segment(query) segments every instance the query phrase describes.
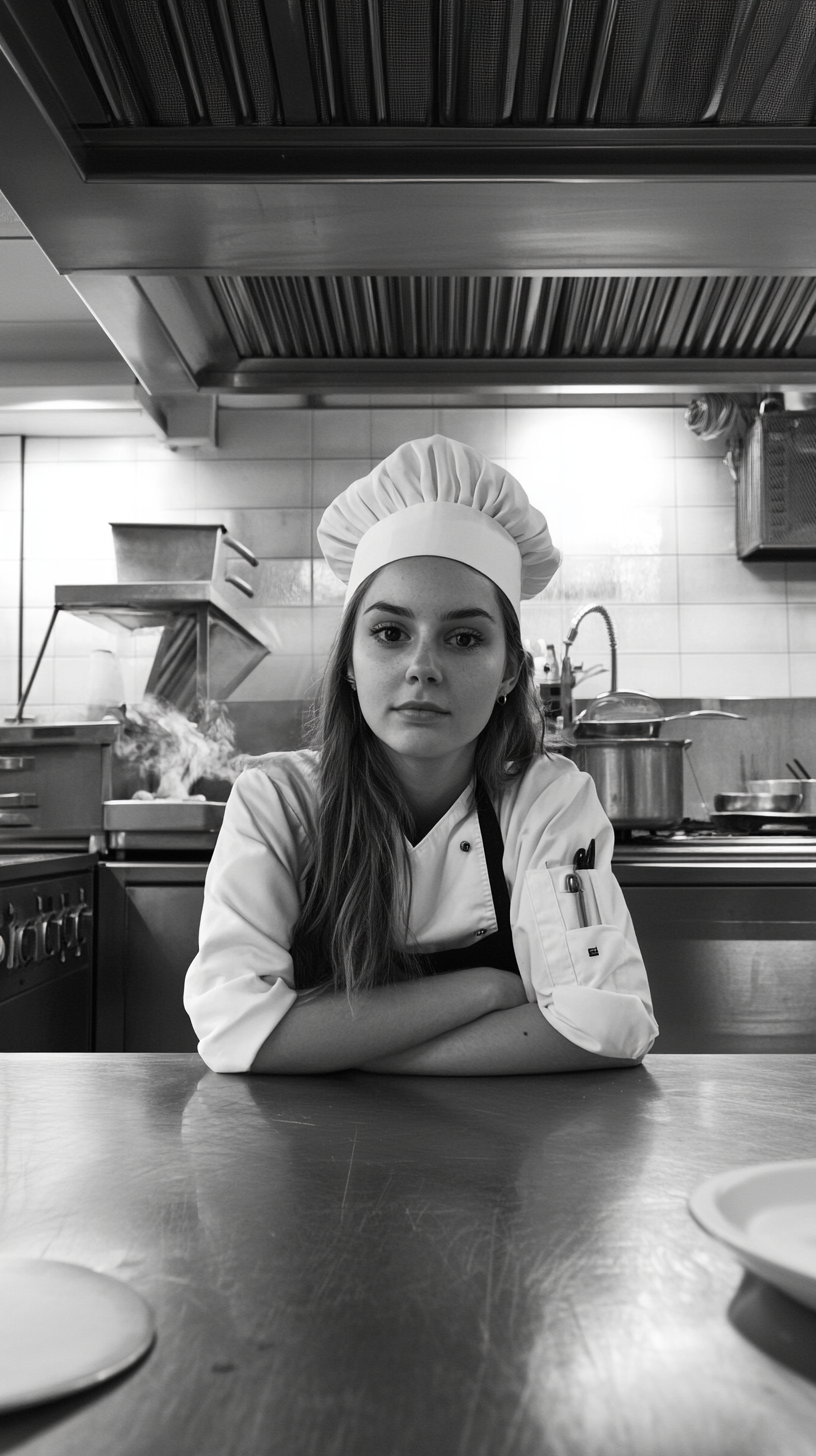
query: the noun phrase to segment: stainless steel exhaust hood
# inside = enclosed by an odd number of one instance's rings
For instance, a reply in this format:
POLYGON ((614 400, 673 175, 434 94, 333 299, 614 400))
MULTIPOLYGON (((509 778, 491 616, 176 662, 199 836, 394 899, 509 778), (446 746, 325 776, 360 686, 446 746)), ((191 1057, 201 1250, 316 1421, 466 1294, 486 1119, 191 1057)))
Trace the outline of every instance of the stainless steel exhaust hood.
POLYGON ((207 409, 206 395, 236 391, 533 389, 568 383, 814 387, 816 376, 813 283, 816 259, 816 10, 802 0, 272 0, 0 0, 0 186, 50 258, 71 280, 162 411, 207 409))

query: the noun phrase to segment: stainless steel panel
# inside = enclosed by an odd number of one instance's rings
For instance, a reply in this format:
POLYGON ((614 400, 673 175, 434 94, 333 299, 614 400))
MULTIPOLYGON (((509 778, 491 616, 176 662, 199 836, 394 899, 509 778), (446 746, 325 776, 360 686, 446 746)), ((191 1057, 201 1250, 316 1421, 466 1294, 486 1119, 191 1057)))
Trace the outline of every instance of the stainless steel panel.
POLYGON ((198 1042, 182 1005, 183 985, 187 969, 197 951, 206 863, 190 864, 158 863, 100 864, 99 877, 100 933, 98 952, 96 1046, 98 1050, 152 1051, 194 1051, 198 1042))
POLYGON ((816 1052, 816 896, 810 872, 811 884, 627 885, 625 872, 619 875, 647 968, 661 1034, 655 1047, 657 1053, 781 1052, 816 1052))

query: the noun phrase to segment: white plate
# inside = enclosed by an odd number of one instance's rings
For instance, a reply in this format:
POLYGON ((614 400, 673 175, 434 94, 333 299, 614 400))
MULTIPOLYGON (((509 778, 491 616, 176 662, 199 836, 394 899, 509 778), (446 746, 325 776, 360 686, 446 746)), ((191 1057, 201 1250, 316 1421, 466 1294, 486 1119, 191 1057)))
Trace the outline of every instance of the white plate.
POLYGON ((0 1411, 7 1411, 63 1397, 108 1379, 126 1369, 150 1347, 155 1335, 154 1316, 142 1298, 126 1284, 81 1266, 49 1260, 0 1258, 0 1411))
POLYGON ((726 1172, 706 1181, 694 1191, 689 1200, 691 1214, 704 1229, 729 1247, 744 1266, 797 1300, 816 1310, 816 1159, 756 1165, 726 1172))

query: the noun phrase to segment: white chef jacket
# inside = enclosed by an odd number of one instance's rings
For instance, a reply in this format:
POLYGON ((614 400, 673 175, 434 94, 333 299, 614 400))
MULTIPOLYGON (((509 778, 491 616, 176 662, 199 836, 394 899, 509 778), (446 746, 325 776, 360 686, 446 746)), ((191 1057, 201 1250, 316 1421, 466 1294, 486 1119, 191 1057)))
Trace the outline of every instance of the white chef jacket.
MULTIPOLYGON (((560 755, 540 756, 505 789, 495 805, 504 843, 503 868, 510 890, 513 943, 527 998, 564 1037, 587 1050, 610 1057, 638 1059, 649 1050, 657 1034, 646 973, 623 895, 611 870, 614 832, 600 805, 592 779, 560 755), (565 890, 577 849, 596 841, 595 869, 580 871, 589 925, 581 926, 576 895, 565 890)), ((246 1072, 264 1041, 297 1000, 290 949, 293 927, 299 912, 316 797, 316 753, 304 750, 267 755, 242 773, 233 787, 206 880, 198 953, 187 974, 183 1002, 199 1038, 198 1051, 210 1069, 221 1072, 246 1072)), ((406 844, 412 884, 409 929, 414 946, 428 953, 472 944, 497 927, 472 783, 418 845, 406 844)))

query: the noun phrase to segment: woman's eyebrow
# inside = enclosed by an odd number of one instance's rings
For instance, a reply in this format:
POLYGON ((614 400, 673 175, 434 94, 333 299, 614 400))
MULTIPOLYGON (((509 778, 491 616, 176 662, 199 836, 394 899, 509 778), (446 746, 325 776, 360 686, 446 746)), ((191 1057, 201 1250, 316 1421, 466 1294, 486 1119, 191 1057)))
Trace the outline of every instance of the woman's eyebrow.
POLYGON ((478 617, 485 618, 491 622, 495 622, 495 618, 485 609, 474 607, 458 609, 443 614, 440 620, 444 621, 478 617))
POLYGON ((379 601, 372 604, 364 610, 366 614, 373 611, 377 611, 387 613, 393 615, 400 615, 412 619, 415 617, 415 613, 410 609, 385 602, 379 601))
MULTIPOLYGON (((442 614, 440 620, 445 621, 466 619, 476 617, 485 618, 491 622, 495 623, 495 617, 485 609, 473 606, 457 609, 442 614)), ((375 602, 365 609, 366 614, 373 611, 397 615, 413 620, 416 615, 412 609, 385 602, 375 602)))

